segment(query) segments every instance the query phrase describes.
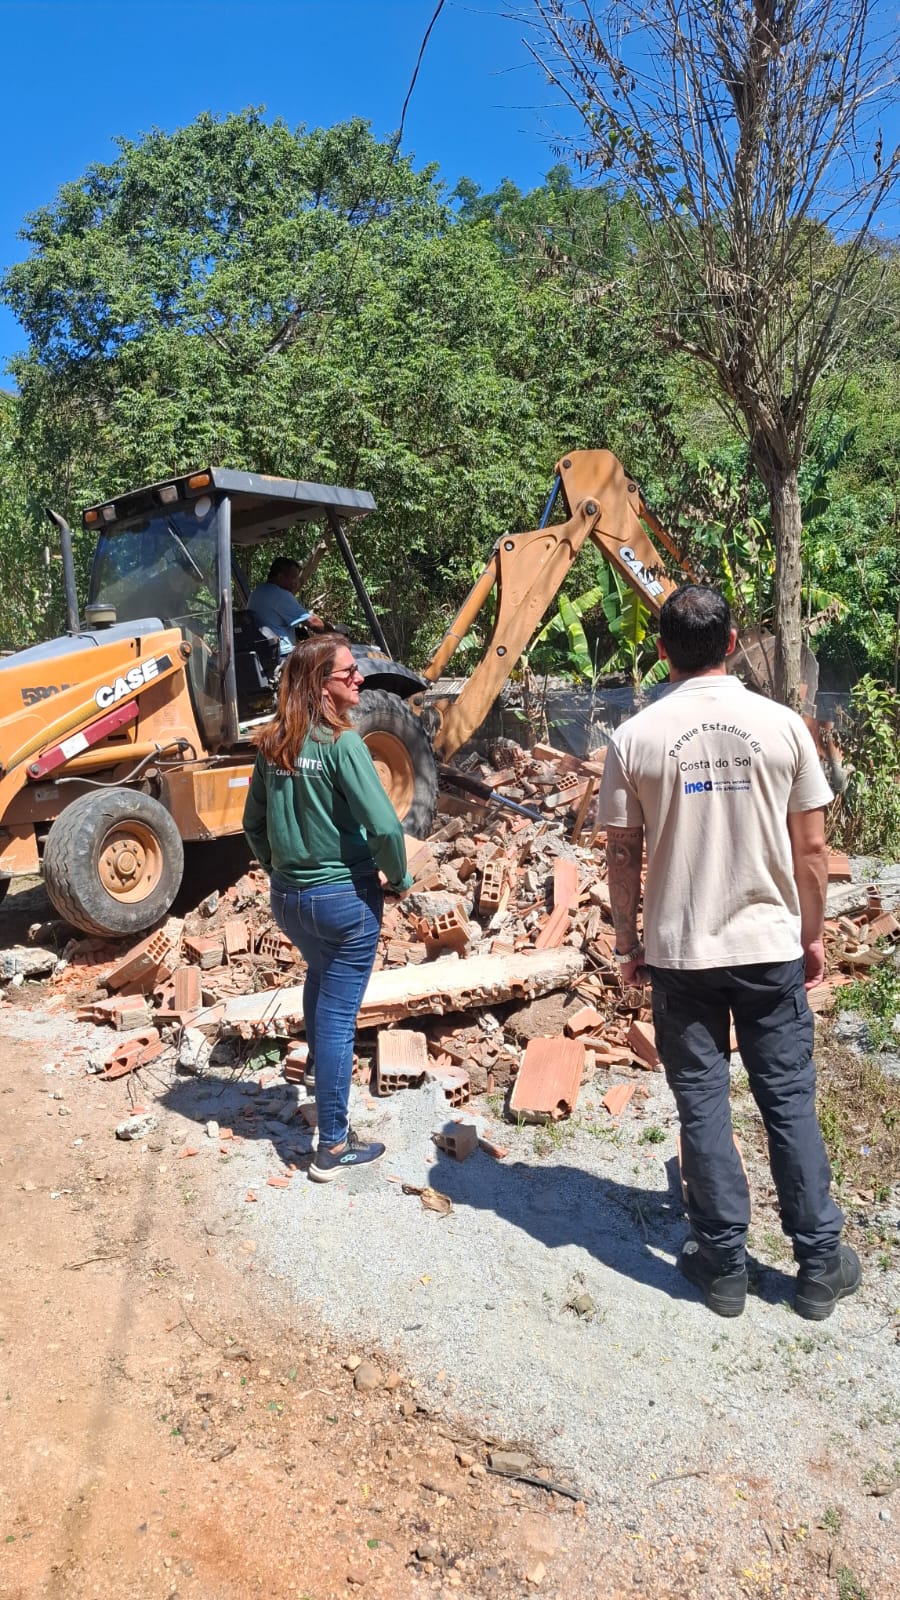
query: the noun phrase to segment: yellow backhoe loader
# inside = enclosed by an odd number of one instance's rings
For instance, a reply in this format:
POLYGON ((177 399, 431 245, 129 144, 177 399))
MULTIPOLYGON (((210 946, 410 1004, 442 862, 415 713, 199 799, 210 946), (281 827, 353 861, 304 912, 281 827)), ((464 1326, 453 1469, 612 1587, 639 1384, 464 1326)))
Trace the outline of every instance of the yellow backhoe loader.
POLYGON ((570 453, 558 463, 555 484, 538 529, 503 537, 421 676, 393 659, 354 558, 346 529, 375 508, 365 492, 217 468, 196 471, 132 491, 84 511, 83 526, 97 535, 87 606, 79 616, 70 530, 59 515, 50 513, 61 534, 68 632, 0 660, 0 899, 14 876, 43 872, 48 895, 59 916, 86 933, 127 937, 153 926, 169 909, 182 882, 185 842, 238 834, 254 757, 252 733, 272 713, 280 647, 247 610, 248 586, 239 562, 242 551, 283 537, 297 523, 322 522, 345 562, 373 641, 351 646, 364 681, 356 721, 407 831, 423 837, 433 821, 438 789, 438 761, 448 761, 479 727, 560 589, 581 547, 590 539, 656 615, 674 585, 651 538, 652 534, 684 572, 679 554, 615 456, 601 450, 570 453), (493 629, 482 658, 456 700, 425 705, 426 690, 437 681, 493 589, 497 591, 493 629), (550 521, 561 494, 566 520, 550 521))

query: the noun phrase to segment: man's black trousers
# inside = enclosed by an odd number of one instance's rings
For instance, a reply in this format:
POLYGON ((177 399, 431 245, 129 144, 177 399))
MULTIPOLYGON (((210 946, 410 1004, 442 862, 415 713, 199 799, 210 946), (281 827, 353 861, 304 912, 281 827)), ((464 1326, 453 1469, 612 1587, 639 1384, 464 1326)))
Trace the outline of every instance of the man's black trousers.
POLYGON ((844 1218, 830 1195, 830 1169, 816 1114, 812 1016, 803 986, 804 964, 800 959, 786 963, 745 965, 701 970, 650 968, 656 1041, 681 1121, 682 1171, 688 1194, 687 1207, 693 1233, 704 1257, 726 1274, 743 1266, 751 1208, 747 1181, 733 1140, 730 1104, 729 1036, 733 1017, 739 1052, 768 1134, 770 1165, 780 1204, 783 1231, 792 1239, 796 1261, 815 1265, 835 1255, 844 1218))

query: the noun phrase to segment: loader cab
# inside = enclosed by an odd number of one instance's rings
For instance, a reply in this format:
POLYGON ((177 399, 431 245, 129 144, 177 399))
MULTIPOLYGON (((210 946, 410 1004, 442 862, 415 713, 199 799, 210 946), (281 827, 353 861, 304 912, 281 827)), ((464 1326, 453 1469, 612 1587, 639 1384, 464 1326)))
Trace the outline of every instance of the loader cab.
POLYGON ((86 613, 116 627, 129 624, 148 634, 158 625, 179 627, 191 649, 186 671, 198 728, 208 753, 226 750, 245 742, 255 721, 272 712, 274 684, 280 657, 278 644, 260 628, 246 606, 249 589, 243 566, 256 545, 272 542, 274 555, 289 529, 300 523, 325 520, 344 558, 376 642, 389 655, 382 633, 349 549, 342 523, 368 515, 376 503, 368 493, 211 467, 135 491, 84 512, 83 527, 97 536, 86 613))

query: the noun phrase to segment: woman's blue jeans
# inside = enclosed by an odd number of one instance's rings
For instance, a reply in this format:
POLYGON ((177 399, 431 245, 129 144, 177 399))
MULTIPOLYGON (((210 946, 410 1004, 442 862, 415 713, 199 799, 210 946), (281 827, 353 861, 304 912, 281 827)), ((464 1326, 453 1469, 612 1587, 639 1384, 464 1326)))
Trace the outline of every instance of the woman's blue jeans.
POLYGON ((371 877, 355 882, 326 883, 303 890, 295 889, 273 872, 271 883, 271 910, 277 926, 300 951, 308 966, 303 996, 303 1014, 310 1062, 314 1064, 319 1143, 329 1147, 342 1143, 347 1137, 354 1036, 358 1011, 374 965, 383 912, 383 892, 377 879, 371 877))

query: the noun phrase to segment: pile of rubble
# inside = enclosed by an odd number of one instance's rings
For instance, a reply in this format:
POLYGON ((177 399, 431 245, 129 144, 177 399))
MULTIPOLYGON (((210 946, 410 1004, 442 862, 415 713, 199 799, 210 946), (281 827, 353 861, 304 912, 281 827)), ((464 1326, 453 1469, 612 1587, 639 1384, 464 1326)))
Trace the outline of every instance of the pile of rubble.
MULTIPOLYGON (((619 1079, 603 1103, 614 1116, 630 1101, 640 1072, 659 1069, 646 990, 624 990, 613 954, 614 940, 602 836, 594 818, 604 752, 584 761, 543 744, 528 752, 505 740, 490 750, 490 760, 470 758, 460 776, 469 793, 442 792, 437 826, 427 841, 407 841, 413 888, 400 899, 388 897, 375 969, 360 1012, 359 1074, 380 1096, 436 1078, 455 1111, 476 1095, 501 1091, 513 1119, 555 1119, 572 1113, 582 1083, 611 1068, 619 1079), (564 998, 551 1031, 521 1047, 522 1037, 501 1009, 553 993, 564 998)), ((172 917, 126 952, 94 938, 72 941, 53 968, 49 1009, 76 1007, 79 1019, 112 1027, 120 1036, 102 1070, 106 1078, 130 1074, 172 1047, 183 1070, 198 1070, 208 1061, 212 1042, 224 1035, 290 1041, 302 1033, 303 961, 271 921, 266 877, 256 869, 222 892, 214 892, 183 918, 172 917)), ((884 912, 873 890, 860 920, 843 917, 828 924, 830 967, 853 974, 884 957, 874 940, 900 933, 900 923, 884 912)), ((294 1044, 282 1065, 287 1081, 303 1077, 305 1046, 294 1044)), ((846 858, 833 858, 831 880, 849 878, 846 858)))

